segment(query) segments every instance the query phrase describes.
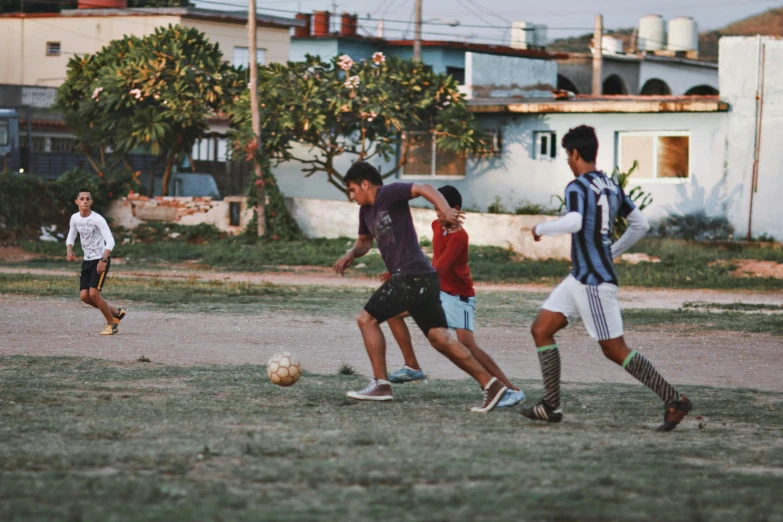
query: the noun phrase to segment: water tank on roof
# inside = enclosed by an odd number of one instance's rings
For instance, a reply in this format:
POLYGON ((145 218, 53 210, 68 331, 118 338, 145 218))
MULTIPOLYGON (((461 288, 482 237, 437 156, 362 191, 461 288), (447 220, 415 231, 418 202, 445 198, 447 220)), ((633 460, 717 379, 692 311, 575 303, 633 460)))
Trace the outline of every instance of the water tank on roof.
POLYGON ((644 51, 652 51, 663 50, 665 46, 665 20, 659 15, 646 15, 641 18, 639 27, 638 38, 638 49, 644 51))
POLYGON ((529 23, 529 22, 518 21, 512 23, 511 30, 511 40, 510 47, 518 49, 542 49, 546 47, 547 43, 547 26, 529 23))
POLYGON ((696 21, 690 17, 678 17, 669 21, 669 29, 667 49, 673 51, 689 51, 698 50, 698 30, 696 21))
POLYGON ((602 36, 602 52, 605 54, 623 54, 623 41, 619 39, 615 38, 611 36, 602 36))

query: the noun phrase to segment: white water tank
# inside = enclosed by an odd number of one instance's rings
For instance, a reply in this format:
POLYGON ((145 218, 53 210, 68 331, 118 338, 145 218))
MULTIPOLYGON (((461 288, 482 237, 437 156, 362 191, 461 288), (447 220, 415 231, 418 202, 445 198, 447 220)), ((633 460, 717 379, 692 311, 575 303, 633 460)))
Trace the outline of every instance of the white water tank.
POLYGON ((698 50, 698 30, 696 21, 690 17, 678 17, 669 21, 669 28, 667 49, 673 51, 689 51, 698 50))
POLYGON ((614 37, 606 35, 602 37, 602 52, 605 54, 623 54, 623 41, 614 37))
POLYGON ((512 22, 511 31, 511 40, 510 47, 518 49, 542 49, 546 47, 547 43, 547 25, 540 25, 522 21, 512 22))
POLYGON ((666 29, 664 19, 659 15, 649 14, 642 17, 640 20, 638 36, 638 49, 644 51, 655 51, 664 49, 666 41, 665 37, 666 29))

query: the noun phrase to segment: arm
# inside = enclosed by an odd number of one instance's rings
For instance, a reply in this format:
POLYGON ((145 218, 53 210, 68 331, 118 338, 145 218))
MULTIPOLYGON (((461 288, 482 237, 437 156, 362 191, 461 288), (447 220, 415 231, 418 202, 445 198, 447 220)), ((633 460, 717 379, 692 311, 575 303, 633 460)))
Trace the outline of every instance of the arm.
POLYGON ((433 266, 439 274, 439 277, 446 273, 448 273, 459 254, 467 249, 467 242, 465 234, 457 234, 451 238, 444 252, 433 261, 433 266))
POLYGON ((337 274, 344 275, 344 271, 351 266, 356 258, 364 256, 372 248, 373 242, 373 236, 365 234, 360 234, 353 247, 346 252, 346 254, 336 261, 333 268, 337 274))
POLYGON ((583 217, 581 213, 573 211, 568 213, 564 216, 554 221, 544 222, 538 224, 534 227, 533 232, 534 236, 539 238, 546 235, 553 235, 575 233, 581 230, 583 223, 583 217))
POLYGON ((76 260, 75 253, 74 255, 73 248, 77 233, 76 227, 74 225, 72 216, 69 225, 69 231, 67 236, 66 243, 67 252, 66 259, 68 262, 72 262, 76 260))
POLYGON ((445 216, 447 221, 453 225, 461 225, 464 218, 464 212, 459 211, 449 206, 448 203, 441 193, 432 186, 427 184, 413 184, 411 190, 412 198, 422 197, 431 203, 445 216))
POLYGON ((626 251, 647 234, 650 228, 649 222, 639 209, 635 208, 627 217, 629 227, 624 234, 612 245, 611 250, 612 258, 616 258, 626 251))
POLYGON ((97 271, 99 274, 103 273, 107 264, 103 259, 108 259, 115 245, 115 242, 112 234, 105 219, 101 218, 98 222, 98 229, 106 244, 102 259, 98 262, 97 271))

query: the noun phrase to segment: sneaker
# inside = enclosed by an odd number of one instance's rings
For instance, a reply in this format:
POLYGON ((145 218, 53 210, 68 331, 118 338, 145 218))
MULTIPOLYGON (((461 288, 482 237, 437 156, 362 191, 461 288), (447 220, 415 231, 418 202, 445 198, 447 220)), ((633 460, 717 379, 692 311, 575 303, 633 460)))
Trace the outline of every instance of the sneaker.
POLYGON ((482 406, 479 406, 471 408, 472 412, 486 413, 494 409, 504 394, 507 389, 507 387, 500 381, 497 378, 493 377, 484 388, 484 400, 482 406))
POLYGON ((545 402, 543 400, 533 407, 520 407, 519 410, 520 414, 529 419, 544 421, 552 423, 558 423, 562 420, 563 416, 562 408, 555 410, 545 402))
POLYGON ((116 323, 115 324, 109 325, 107 324, 102 331, 100 335, 113 335, 118 333, 118 327, 116 323))
POLYGON ((415 370, 403 365, 400 369, 388 374, 388 381, 395 384, 416 381, 423 381, 426 377, 422 370, 415 370))
POLYGON ((666 404, 666 410, 664 414, 664 422, 658 427, 656 431, 661 432, 667 432, 673 430, 693 408, 693 402, 684 395, 683 394, 679 400, 670 402, 666 404))
POLYGON ((516 405, 525 400, 525 393, 521 390, 516 390, 507 389, 497 405, 498 408, 506 407, 510 407, 516 405))
POLYGON ((126 314, 125 310, 121 308, 118 307, 118 314, 112 317, 115 324, 119 325, 121 320, 125 318, 126 314))
POLYGON ((348 398, 365 401, 389 401, 393 400, 392 388, 389 382, 376 379, 370 381, 367 387, 359 391, 351 391, 346 394, 348 398))

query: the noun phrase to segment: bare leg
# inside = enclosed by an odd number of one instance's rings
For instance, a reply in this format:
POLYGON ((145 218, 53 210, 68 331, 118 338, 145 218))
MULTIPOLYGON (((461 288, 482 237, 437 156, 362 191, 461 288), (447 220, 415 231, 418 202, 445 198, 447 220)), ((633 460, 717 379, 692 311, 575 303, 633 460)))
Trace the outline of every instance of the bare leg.
POLYGON ((421 368, 415 354, 412 344, 410 332, 404 320, 402 315, 389 319, 387 322, 392 333, 402 353, 404 360, 404 364, 409 368, 415 370, 421 370, 421 368))
POLYGON ((445 356, 461 369, 467 373, 477 381, 483 389, 493 377, 473 356, 470 350, 458 341, 456 337, 452 335, 447 328, 431 328, 427 335, 428 339, 433 347, 445 356))
POLYGON ((363 337, 365 346, 372 365, 373 375, 376 379, 387 380, 386 353, 386 346, 384 337, 378 321, 365 310, 362 311, 356 320, 363 337))
POLYGON ((549 346, 556 344, 554 336, 558 331, 564 328, 568 325, 568 319, 562 314, 542 309, 534 321, 531 327, 531 332, 537 347, 549 346))
MULTIPOLYGON (((86 290, 82 290, 80 293, 80 298, 84 303, 99 309, 99 307, 97 304, 93 302, 90 296, 90 291, 86 290)), ((109 304, 112 316, 119 314, 119 309, 110 305, 109 304)))
POLYGON ((599 342, 605 356, 610 360, 622 366, 626 359, 631 352, 631 350, 626 343, 623 336, 613 339, 599 342))
POLYGON ((497 378, 508 388, 515 391, 520 389, 513 385, 509 380, 490 355, 480 348, 476 343, 474 335, 472 331, 464 329, 456 329, 457 338, 463 345, 469 349, 475 359, 493 376, 497 378))
POLYGON ((112 325, 114 324, 112 313, 112 308, 102 297, 99 290, 96 288, 90 288, 89 293, 89 297, 91 301, 91 305, 99 309, 103 314, 107 322, 107 324, 112 325))

